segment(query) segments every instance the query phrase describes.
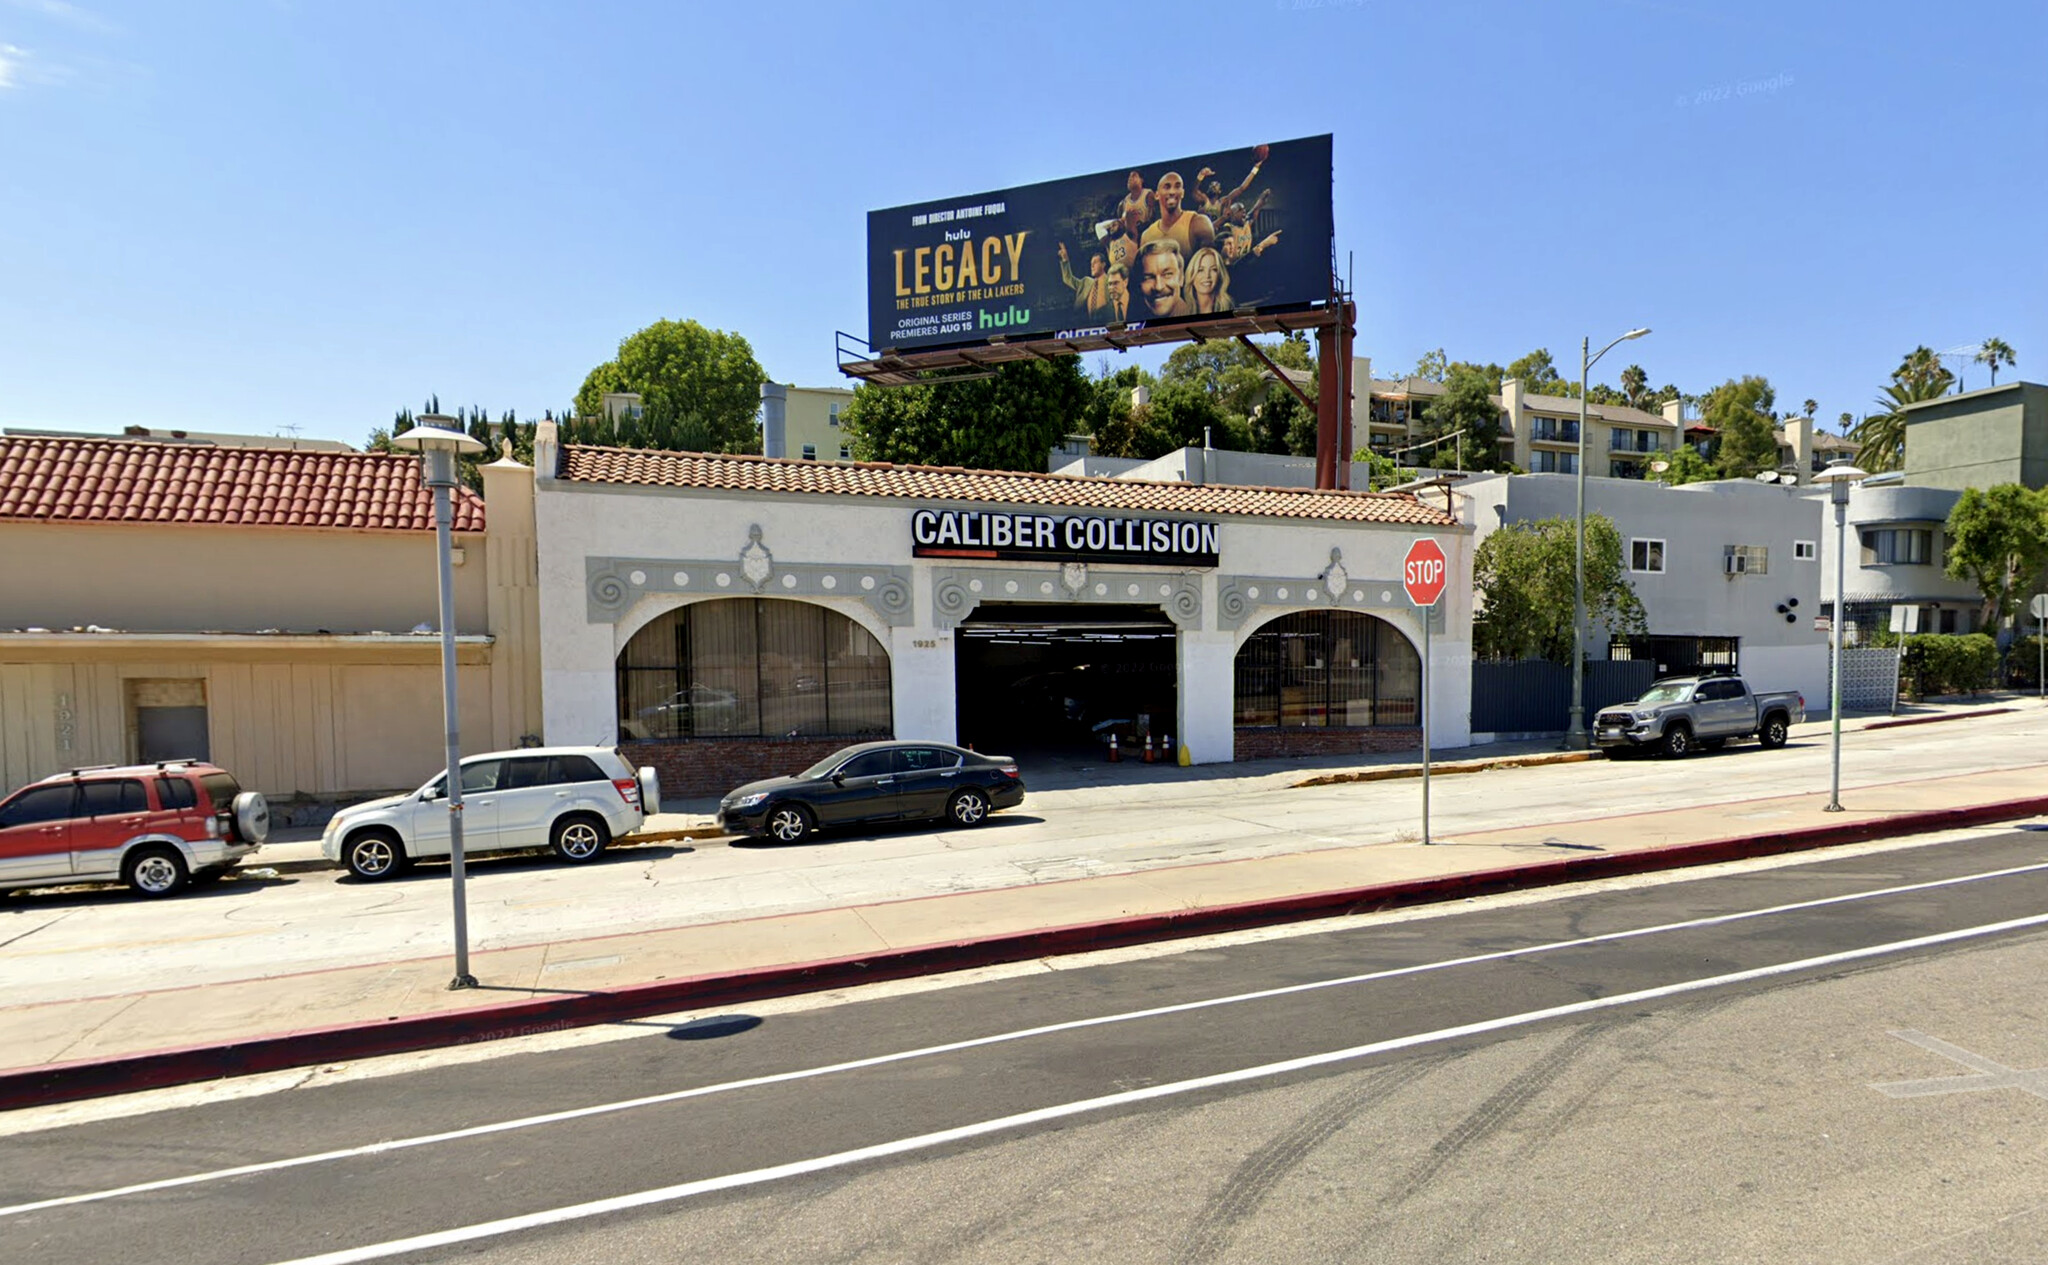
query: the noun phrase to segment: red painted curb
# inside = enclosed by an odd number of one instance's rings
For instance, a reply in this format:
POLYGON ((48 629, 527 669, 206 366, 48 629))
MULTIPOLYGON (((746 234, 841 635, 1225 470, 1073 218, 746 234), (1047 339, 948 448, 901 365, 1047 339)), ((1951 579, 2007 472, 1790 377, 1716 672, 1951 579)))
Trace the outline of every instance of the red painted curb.
POLYGON ((0 1111, 291 1068, 549 1032, 716 1004, 727 1004, 1039 958, 1596 879, 1644 873, 1990 823, 2048 814, 2048 795, 1954 809, 1932 810, 1870 821, 1823 825, 1772 835, 1731 837, 1629 853, 1585 855, 1484 871, 1030 931, 863 956, 821 960, 726 975, 682 978, 598 993, 550 997, 360 1024, 311 1029, 228 1042, 0 1072, 0 1111))
POLYGON ((1927 724, 2008 713, 2018 710, 2012 707, 1996 707, 1966 712, 1918 717, 1912 717, 1871 722, 1864 726, 1865 731, 1927 724))

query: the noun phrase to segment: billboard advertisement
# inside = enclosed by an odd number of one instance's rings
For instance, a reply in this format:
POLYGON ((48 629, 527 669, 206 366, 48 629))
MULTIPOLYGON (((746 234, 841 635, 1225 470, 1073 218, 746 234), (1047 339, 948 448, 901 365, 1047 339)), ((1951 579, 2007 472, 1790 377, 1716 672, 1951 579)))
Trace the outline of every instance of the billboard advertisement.
POLYGON ((869 342, 876 354, 979 343, 1079 336, 1222 317, 1233 311, 1286 309, 1329 299, 1332 237, 1332 137, 1325 135, 1182 157, 1130 168, 869 213, 869 342))

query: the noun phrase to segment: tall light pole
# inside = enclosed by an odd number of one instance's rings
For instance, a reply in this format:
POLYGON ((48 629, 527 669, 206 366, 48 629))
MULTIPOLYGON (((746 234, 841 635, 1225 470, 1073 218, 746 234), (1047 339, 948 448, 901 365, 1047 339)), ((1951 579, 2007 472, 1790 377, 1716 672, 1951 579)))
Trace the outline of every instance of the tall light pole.
POLYGON ((1573 652, 1569 724, 1564 745, 1569 749, 1586 749, 1589 744, 1584 722, 1583 681, 1585 654, 1585 500, 1587 457, 1588 411, 1587 391, 1591 366, 1621 342, 1640 338, 1652 332, 1647 328, 1636 328, 1614 339, 1597 353, 1588 355, 1591 340, 1582 337, 1582 364, 1577 457, 1576 461, 1575 566, 1573 626, 1573 652))
POLYGON ((1814 476, 1815 482, 1827 482, 1833 507, 1836 542, 1836 582, 1831 634, 1832 647, 1830 701, 1832 754, 1830 800, 1823 811, 1843 812, 1839 799, 1841 740, 1843 637, 1846 621, 1846 514, 1851 486, 1869 475, 1845 460, 1838 460, 1814 476))
POLYGON ((476 988, 479 981, 469 972, 462 814, 462 799, 452 569, 452 490, 457 484, 456 457, 481 453, 486 446, 460 429, 458 419, 430 413, 416 418, 414 427, 392 438, 393 446, 421 453, 424 482, 433 490, 438 562, 439 613, 446 747, 446 787, 453 880, 455 974, 449 989, 476 988))

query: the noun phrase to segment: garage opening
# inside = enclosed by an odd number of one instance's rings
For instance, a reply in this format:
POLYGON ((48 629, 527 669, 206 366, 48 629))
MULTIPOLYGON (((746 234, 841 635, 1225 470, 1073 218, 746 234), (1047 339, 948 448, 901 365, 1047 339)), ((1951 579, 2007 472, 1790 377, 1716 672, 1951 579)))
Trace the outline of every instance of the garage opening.
POLYGON ((1113 733, 1127 758, 1142 750, 1146 736, 1161 744, 1170 736, 1177 713, 1177 631, 1157 606, 983 604, 955 630, 957 723, 960 740, 981 750, 1021 756, 1039 754, 1091 757, 1103 754, 1113 733))

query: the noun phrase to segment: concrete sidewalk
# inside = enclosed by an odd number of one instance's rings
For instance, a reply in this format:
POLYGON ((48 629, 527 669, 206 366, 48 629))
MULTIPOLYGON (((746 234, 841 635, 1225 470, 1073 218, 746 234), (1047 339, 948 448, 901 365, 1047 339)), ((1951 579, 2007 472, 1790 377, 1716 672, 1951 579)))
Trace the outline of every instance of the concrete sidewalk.
POLYGON ((738 920, 477 953, 471 961, 483 989, 448 992, 451 963, 446 956, 120 996, 0 1008, 0 1109, 238 1074, 546 1031, 643 1015, 1176 937, 2048 814, 2048 764, 1857 789, 1850 812, 1825 813, 1825 795, 1785 796, 1557 823, 1417 842, 1371 844, 738 920))

